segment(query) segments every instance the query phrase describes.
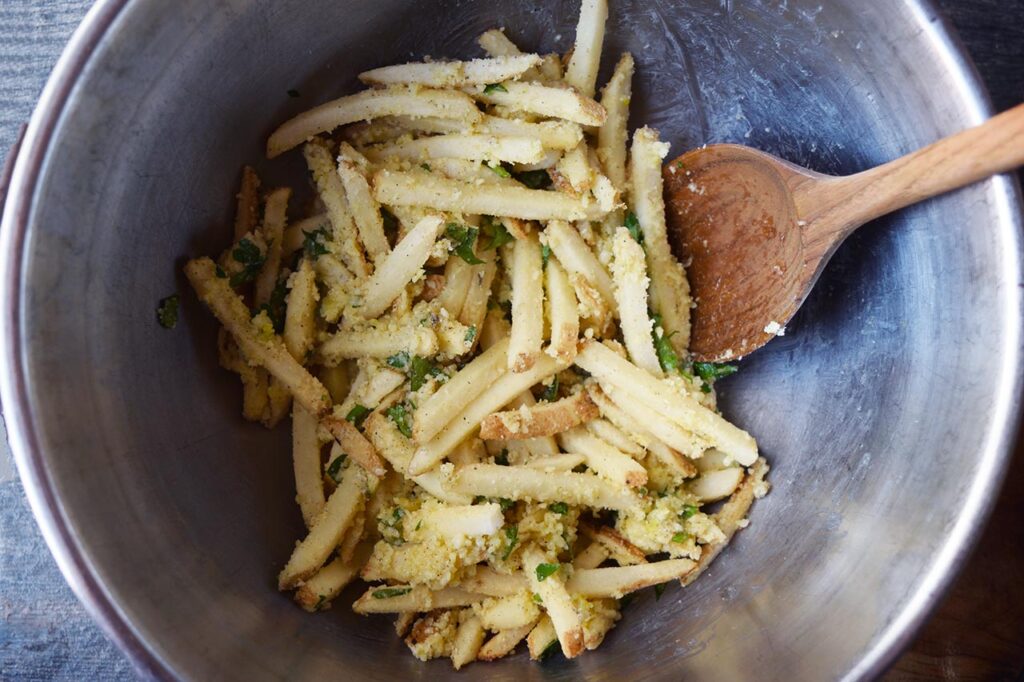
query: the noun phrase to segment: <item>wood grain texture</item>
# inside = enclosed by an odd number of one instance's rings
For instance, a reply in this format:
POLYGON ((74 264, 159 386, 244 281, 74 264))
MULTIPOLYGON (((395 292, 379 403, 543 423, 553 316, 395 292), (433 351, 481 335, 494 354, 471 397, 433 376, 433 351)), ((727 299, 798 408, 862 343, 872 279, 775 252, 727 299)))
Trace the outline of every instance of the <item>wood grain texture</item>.
MULTIPOLYGON (((0 680, 128 680, 136 678, 126 660, 91 621, 65 583, 46 548, 28 508, 20 483, 13 476, 8 451, 0 446, 0 680)), ((887 677, 892 680, 1014 680, 1022 678, 1024 630, 1024 549, 1021 545, 1024 484, 1024 452, 1018 452, 1011 476, 989 528, 971 562, 906 654, 895 664, 887 677)), ((5 156, 21 124, 27 119, 49 72, 70 35, 92 0, 0 0, 0 156, 5 156)), ((936 0, 962 35, 1000 111, 1019 103, 1024 96, 1024 3, 1020 0, 936 0)))

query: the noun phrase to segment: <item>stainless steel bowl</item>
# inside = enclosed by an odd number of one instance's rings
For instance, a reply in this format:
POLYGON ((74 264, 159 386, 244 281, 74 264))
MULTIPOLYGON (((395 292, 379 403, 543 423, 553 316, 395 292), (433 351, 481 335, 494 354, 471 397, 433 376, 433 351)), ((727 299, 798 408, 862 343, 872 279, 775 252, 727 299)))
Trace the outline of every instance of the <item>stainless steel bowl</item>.
MULTIPOLYGON (((576 2, 246 0, 208 1, 100 0, 74 38, 42 96, 18 159, 0 237, 4 372, 2 394, 11 441, 34 510, 66 577, 97 618, 144 670, 156 676, 201 679, 427 679, 450 674, 447 662, 414 662, 383 618, 359 619, 343 606, 311 617, 273 589, 273 578, 300 532, 284 429, 272 434, 241 422, 236 380, 216 367, 212 319, 186 292, 182 325, 166 332, 153 319, 158 298, 186 288, 179 267, 186 256, 218 250, 228 238, 231 197, 241 163, 259 161, 265 134, 286 116, 353 87, 358 70, 426 54, 471 56, 477 32, 501 24, 525 47, 566 50, 572 39, 576 2)), ((855 679, 879 673, 914 632, 964 559, 999 487, 1019 406, 1021 337, 1020 203, 1013 180, 997 178, 870 225, 844 245, 788 334, 744 362, 741 373, 722 385, 724 411, 757 436, 773 468, 774 492, 754 508, 752 526, 692 588, 638 598, 601 649, 570 663, 558 659, 534 666, 523 657, 466 668, 461 679, 855 679)), ((633 122, 658 126, 677 152, 706 141, 749 143, 821 171, 844 174, 880 162, 982 120, 989 110, 973 70, 932 6, 923 0, 689 0, 615 0, 606 61, 628 47, 639 59, 633 122)), ((295 157, 264 168, 272 182, 301 177, 295 157)))

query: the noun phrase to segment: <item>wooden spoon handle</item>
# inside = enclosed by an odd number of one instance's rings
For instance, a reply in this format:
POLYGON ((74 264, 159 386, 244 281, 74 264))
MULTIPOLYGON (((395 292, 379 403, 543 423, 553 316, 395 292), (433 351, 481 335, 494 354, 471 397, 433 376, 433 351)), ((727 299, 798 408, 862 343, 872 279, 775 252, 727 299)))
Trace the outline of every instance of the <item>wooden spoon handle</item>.
POLYGON ((827 232, 839 240, 864 223, 893 211, 999 173, 1024 165, 1024 103, 996 116, 979 126, 943 139, 920 150, 870 170, 846 177, 814 182, 795 189, 795 198, 798 212, 821 237, 827 232))

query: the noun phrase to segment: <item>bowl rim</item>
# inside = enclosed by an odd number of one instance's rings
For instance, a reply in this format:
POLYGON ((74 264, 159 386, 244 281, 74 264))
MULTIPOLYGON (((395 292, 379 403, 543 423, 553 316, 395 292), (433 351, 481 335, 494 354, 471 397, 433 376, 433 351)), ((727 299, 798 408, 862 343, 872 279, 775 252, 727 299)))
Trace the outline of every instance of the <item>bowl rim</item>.
MULTIPOLYGON (((27 233, 31 221, 36 191, 55 132, 80 76, 109 30, 132 0, 97 0, 74 32, 49 77, 21 140, 12 147, 0 184, 0 201, 3 209, 0 227, 0 359, 7 371, 0 374, 0 396, 10 447, 34 516, 65 580, 93 618, 143 675, 159 679, 177 679, 176 670, 139 634, 105 587, 74 534, 43 458, 28 391, 24 348, 19 322, 23 306, 21 281, 27 233)), ((935 561, 898 616, 888 623, 865 653, 843 676, 844 680, 872 678, 884 672, 908 646, 968 560, 987 523, 1006 474, 1021 417, 1023 304, 1019 287, 1014 287, 1007 304, 1021 321, 1008 335, 1004 364, 1015 369, 1002 383, 996 396, 999 417, 986 438, 978 472, 967 495, 961 520, 953 527, 935 561)), ((987 91, 961 40, 933 0, 904 0, 930 41, 934 43, 977 125, 994 113, 987 91)), ((997 211, 1020 243, 1022 234, 1021 191, 1014 175, 989 178, 999 192, 997 211)), ((1020 248, 1004 257, 1013 261, 1019 276, 1024 258, 1020 248)))

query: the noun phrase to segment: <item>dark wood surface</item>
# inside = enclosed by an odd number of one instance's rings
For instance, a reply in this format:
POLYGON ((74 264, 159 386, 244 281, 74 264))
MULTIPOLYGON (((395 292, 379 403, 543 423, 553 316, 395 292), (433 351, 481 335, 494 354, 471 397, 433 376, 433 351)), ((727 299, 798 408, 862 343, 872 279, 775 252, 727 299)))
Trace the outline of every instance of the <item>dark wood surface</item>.
MULTIPOLYGON (((887 680, 1024 680, 1024 447, 1020 446, 986 532, 968 564, 917 638, 886 675, 887 680)), ((90 620, 64 583, 33 521, 4 445, 0 442, 0 680, 133 680, 133 674, 125 659, 90 620)), ((6 155, 20 124, 28 117, 48 73, 74 27, 91 4, 91 0, 0 0, 0 158, 6 155)), ((936 0, 961 35, 999 110, 1024 101, 1024 0, 936 0)), ((902 0, 864 0, 865 12, 874 3, 897 2, 902 0)))

